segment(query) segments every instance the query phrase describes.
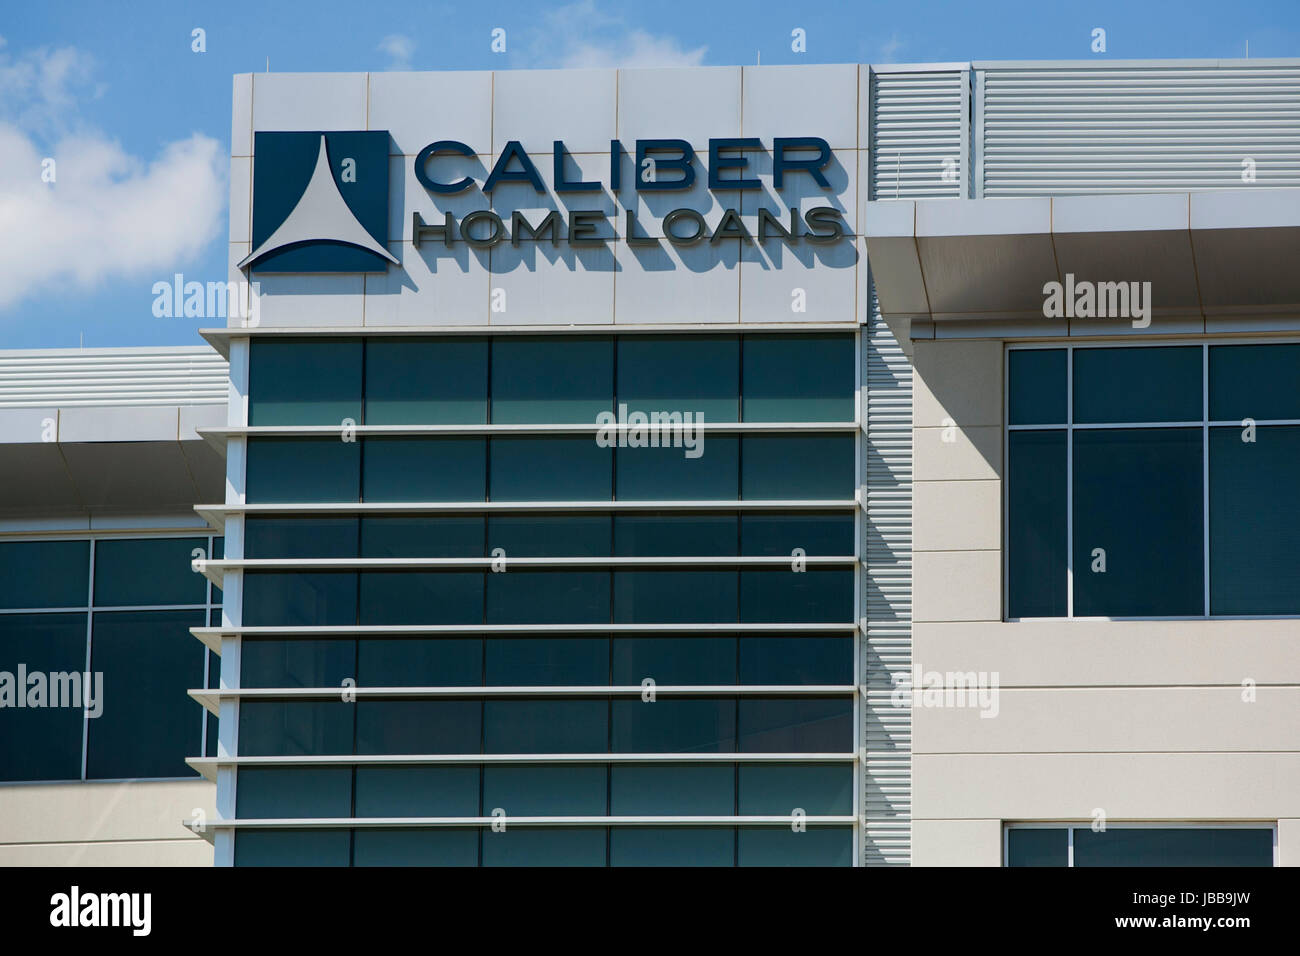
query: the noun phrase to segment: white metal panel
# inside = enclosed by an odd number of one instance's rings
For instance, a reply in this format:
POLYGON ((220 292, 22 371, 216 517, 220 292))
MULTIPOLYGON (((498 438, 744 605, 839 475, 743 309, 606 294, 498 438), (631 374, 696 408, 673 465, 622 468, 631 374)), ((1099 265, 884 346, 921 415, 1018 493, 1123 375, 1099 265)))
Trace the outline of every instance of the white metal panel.
POLYGON ((870 85, 870 199, 960 197, 966 195, 963 185, 967 178, 969 140, 969 72, 950 70, 929 72, 872 73, 870 85))
POLYGON ((228 374, 226 361, 212 348, 204 346, 177 348, 71 349, 0 351, 0 407, 41 407, 179 405, 213 405, 226 403, 228 374))
POLYGON ((1173 191, 1300 185, 1300 66, 1271 63, 1254 66, 1240 62, 1227 66, 1040 66, 979 69, 976 110, 982 115, 980 194, 986 197, 1173 191), (1254 183, 1243 180, 1244 161, 1253 161, 1254 183))

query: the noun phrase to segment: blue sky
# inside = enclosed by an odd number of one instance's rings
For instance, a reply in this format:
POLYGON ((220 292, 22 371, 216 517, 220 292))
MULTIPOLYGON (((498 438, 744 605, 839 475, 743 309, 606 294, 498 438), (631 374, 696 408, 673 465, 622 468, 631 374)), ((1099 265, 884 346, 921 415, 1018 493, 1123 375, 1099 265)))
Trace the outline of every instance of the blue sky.
POLYGON ((498 0, 492 3, 325 0, 233 0, 219 4, 48 2, 8 5, 0 26, 0 348, 195 344, 194 329, 219 321, 153 317, 152 284, 182 271, 189 280, 225 279, 231 74, 270 68, 275 71, 350 71, 396 69, 497 69, 576 66, 719 65, 797 62, 914 62, 983 59, 1092 59, 1091 30, 1107 30, 1107 58, 1244 56, 1300 56, 1300 3, 1284 0, 1237 4, 1199 0, 1160 2, 837 2, 803 6, 772 0, 658 0, 653 4, 581 0, 498 0), (806 31, 807 53, 792 53, 789 36, 796 26, 806 31), (506 53, 490 51, 491 30, 506 29, 506 53), (55 158, 56 182, 41 183, 42 159, 55 158), (206 32, 206 53, 192 52, 191 30, 206 32))

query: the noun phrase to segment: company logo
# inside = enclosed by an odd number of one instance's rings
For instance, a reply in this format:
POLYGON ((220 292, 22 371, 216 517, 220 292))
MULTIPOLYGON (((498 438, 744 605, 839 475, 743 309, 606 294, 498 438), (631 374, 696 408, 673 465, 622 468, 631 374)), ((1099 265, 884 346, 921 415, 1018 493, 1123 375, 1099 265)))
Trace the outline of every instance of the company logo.
POLYGON ((354 132, 259 132, 255 133, 253 172, 252 253, 238 264, 256 273, 337 273, 382 272, 399 261, 386 249, 388 229, 388 167, 389 135, 387 131, 358 131, 354 132))

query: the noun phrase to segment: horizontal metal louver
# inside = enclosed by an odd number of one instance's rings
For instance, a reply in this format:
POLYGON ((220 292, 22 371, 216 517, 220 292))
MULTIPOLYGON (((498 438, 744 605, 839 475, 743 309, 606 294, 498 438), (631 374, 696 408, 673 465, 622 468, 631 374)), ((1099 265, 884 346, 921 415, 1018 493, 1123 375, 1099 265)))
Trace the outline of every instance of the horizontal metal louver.
POLYGON ((977 70, 978 109, 982 114, 980 186, 984 197, 1044 196, 1069 194, 1182 191, 1259 186, 1300 186, 1300 66, 1261 66, 992 68, 977 70), (1253 184, 1242 177, 1249 169, 1255 177, 1253 184))
POLYGON ((967 118, 968 74, 961 70, 926 72, 872 72, 870 87, 871 128, 869 141, 870 199, 949 197, 962 197, 969 140, 963 133, 967 118))
POLYGON ((864 331, 867 393, 865 473, 866 582, 862 680, 865 688, 863 740, 865 747, 863 809, 866 819, 863 862, 869 865, 907 865, 910 861, 911 779, 911 712, 891 705, 894 675, 911 672, 912 538, 912 366, 880 314, 872 286, 869 325, 864 331))
MULTIPOLYGON (((909 865, 911 860, 911 709, 893 706, 894 675, 910 674, 912 659, 912 366, 881 315, 871 282, 868 323, 864 331, 866 369, 865 540, 866 581, 862 682, 866 690, 863 710, 865 835, 863 861, 868 865, 909 865)), ((925 71, 871 72, 870 197, 876 199, 962 198, 968 194, 970 178, 969 72, 959 69, 925 71)))
POLYGON ((228 363, 215 350, 205 347, 177 348, 107 349, 15 351, 0 352, 0 407, 151 405, 196 405, 225 404, 228 396, 228 363))

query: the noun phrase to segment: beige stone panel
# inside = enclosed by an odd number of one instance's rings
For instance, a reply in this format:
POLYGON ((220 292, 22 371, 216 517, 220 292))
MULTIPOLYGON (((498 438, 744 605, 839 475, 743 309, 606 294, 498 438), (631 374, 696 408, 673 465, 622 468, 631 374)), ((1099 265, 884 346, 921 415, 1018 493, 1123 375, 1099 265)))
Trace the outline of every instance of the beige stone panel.
POLYGON ((928 668, 946 671, 998 671, 1003 687, 1214 685, 1241 688, 1247 678, 1258 684, 1300 684, 1300 654, 1296 654, 1297 624, 1290 620, 1131 621, 1038 620, 1013 622, 919 623, 913 627, 914 657, 928 668))
POLYGON ((1001 553, 997 551, 930 551, 913 553, 913 596, 915 621, 995 621, 1001 618, 1001 553))
POLYGON ((948 418, 960 426, 997 426, 1002 424, 1003 394, 1002 376, 1003 346, 1000 341, 954 339, 950 340, 917 340, 914 345, 914 422, 917 427, 942 426, 948 418))
POLYGON ((199 807, 209 819, 214 815, 215 786, 204 779, 173 781, 61 783, 0 786, 0 844, 201 839, 189 835, 185 826, 199 807))
POLYGON ((913 545, 915 551, 953 551, 998 550, 1001 545, 1001 481, 919 481, 913 485, 913 545))
POLYGON ((1016 754, 938 755, 921 753, 913 755, 913 819, 998 819, 1009 821, 1091 820, 1095 808, 1102 808, 1110 821, 1264 821, 1300 817, 1300 753, 1247 753, 1117 754, 1016 754))
MULTIPOLYGON (((1300 751, 1296 715, 1300 713, 1300 687, 1259 687, 1254 703, 1243 702, 1237 687, 1223 687, 997 689, 996 694, 967 699, 968 706, 961 706, 957 691, 951 697, 958 706, 923 706, 926 693, 913 688, 913 753, 1005 753, 1212 752, 1300 751)), ((939 669, 930 661, 915 655, 913 661, 927 671, 939 669)), ((930 691, 937 702, 943 691, 930 691)))
POLYGON ((1001 821, 996 819, 980 820, 914 820, 911 829, 912 839, 911 856, 912 866, 981 866, 996 867, 1001 865, 1001 821))
POLYGON ((914 479, 919 481, 978 480, 997 479, 1002 477, 1002 430, 1000 426, 972 426, 961 428, 954 427, 950 430, 940 427, 918 427, 913 430, 914 452, 914 479))
POLYGON ((52 843, 9 845, 0 845, 0 866, 79 866, 83 867, 116 866, 166 867, 180 866, 191 867, 209 867, 213 865, 213 847, 201 838, 177 840, 89 843, 52 843))

